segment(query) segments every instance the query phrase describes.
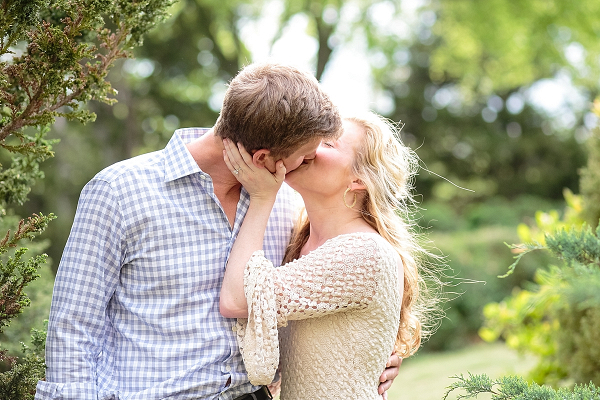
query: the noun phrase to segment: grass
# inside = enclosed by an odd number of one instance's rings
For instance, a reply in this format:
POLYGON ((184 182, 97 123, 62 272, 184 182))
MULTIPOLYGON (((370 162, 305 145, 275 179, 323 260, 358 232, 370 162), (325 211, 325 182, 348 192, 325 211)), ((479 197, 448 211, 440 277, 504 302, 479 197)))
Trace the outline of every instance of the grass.
MULTIPOLYGON (((535 364, 535 358, 521 356, 501 343, 480 343, 458 351, 440 353, 417 355, 403 361, 399 374, 388 393, 388 400, 441 400, 446 392, 446 388, 456 380, 452 376, 484 373, 493 378, 513 374, 525 375, 535 364)), ((457 399, 458 391, 451 394, 448 399, 457 399)), ((477 400, 484 400, 481 395, 477 400)))
MULTIPOLYGON (((525 375, 535 364, 535 359, 531 357, 522 357, 501 343, 481 343, 456 351, 417 355, 403 361, 399 374, 388 393, 388 400, 442 400, 448 386, 455 381, 452 376, 484 373, 493 378, 511 374, 525 375)), ((460 392, 455 392, 448 396, 448 400, 455 400, 460 392)), ((484 400, 488 398, 484 394, 479 396, 476 400, 484 400)))

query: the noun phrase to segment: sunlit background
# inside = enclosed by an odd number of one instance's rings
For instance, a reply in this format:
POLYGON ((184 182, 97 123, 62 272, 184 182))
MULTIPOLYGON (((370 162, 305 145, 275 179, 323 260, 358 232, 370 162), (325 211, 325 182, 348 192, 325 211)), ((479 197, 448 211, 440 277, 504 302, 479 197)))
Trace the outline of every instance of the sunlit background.
MULTIPOLYGON (((312 71, 344 113, 368 109, 405 124, 401 138, 419 153, 423 167, 416 184, 422 207, 419 224, 447 259, 455 277, 471 281, 452 288, 453 295, 438 331, 413 358, 405 360, 389 399, 441 399, 452 375, 470 372, 485 372, 495 376, 511 372, 526 373, 535 363, 535 356, 520 356, 501 341, 486 343, 481 336, 484 304, 502 300, 532 280, 535 269, 550 262, 545 253, 525 257, 513 276, 499 280, 515 256, 504 243, 519 243, 518 226, 535 226, 538 209, 560 218, 565 207, 565 198, 579 193, 579 171, 587 162, 587 144, 599 119, 590 109, 600 86, 600 2, 596 0, 533 0, 522 2, 503 0, 414 0, 394 1, 340 0, 305 1, 179 0, 170 11, 171 17, 153 30, 133 58, 118 62, 107 78, 118 91, 116 105, 88 104, 99 118, 86 126, 59 119, 49 136, 62 140, 55 147, 57 157, 45 163, 46 178, 35 187, 23 215, 37 211, 59 215, 45 234, 53 271, 56 267, 70 228, 81 188, 97 171, 119 160, 163 148, 177 127, 212 126, 217 117, 227 82, 246 64, 271 58, 312 71)), ((27 336, 30 327, 47 317, 54 274, 49 269, 31 289, 32 307, 6 331, 3 342, 15 343, 27 336)))

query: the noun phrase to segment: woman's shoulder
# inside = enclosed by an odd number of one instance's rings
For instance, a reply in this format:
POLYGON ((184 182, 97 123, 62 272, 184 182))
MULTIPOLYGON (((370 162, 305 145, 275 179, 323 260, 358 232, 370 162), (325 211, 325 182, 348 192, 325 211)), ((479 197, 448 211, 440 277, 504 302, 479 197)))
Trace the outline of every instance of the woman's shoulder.
POLYGON ((391 244, 379 234, 373 231, 358 231, 360 232, 345 233, 328 240, 323 246, 329 248, 338 248, 343 247, 349 249, 369 249, 378 254, 385 256, 394 256, 398 253, 391 244))
POLYGON ((328 242, 337 243, 353 243, 360 242, 369 243, 373 245, 387 247, 391 247, 388 241, 375 231, 356 231, 358 232, 345 233, 337 236, 329 240, 328 242))
POLYGON ((355 257, 356 259, 373 258, 393 258, 397 257, 398 253, 390 243, 375 231, 360 231, 341 234, 327 240, 322 245, 302 255, 297 259, 289 263, 292 264, 301 260, 311 263, 317 260, 325 259, 334 260, 345 259, 355 257))

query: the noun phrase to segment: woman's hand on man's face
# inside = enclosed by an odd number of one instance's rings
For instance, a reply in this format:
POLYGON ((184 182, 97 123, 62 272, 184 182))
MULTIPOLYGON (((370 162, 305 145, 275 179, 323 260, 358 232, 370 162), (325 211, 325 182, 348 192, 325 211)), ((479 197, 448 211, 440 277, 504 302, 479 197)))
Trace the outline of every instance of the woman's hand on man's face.
POLYGON ((286 168, 282 161, 277 161, 275 173, 272 173, 262 165, 256 165, 252 156, 240 144, 236 144, 227 139, 223 139, 224 149, 224 159, 227 166, 230 171, 249 193, 252 200, 266 200, 273 201, 285 178, 286 168))

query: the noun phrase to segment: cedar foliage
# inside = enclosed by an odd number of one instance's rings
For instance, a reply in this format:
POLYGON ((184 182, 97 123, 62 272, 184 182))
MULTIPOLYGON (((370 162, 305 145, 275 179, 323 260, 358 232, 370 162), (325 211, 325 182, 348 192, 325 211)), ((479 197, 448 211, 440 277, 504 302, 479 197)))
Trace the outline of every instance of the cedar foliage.
MULTIPOLYGON (((37 271, 46 261, 46 254, 34 254, 20 244, 24 240, 34 240, 56 216, 38 213, 23 219, 17 218, 18 224, 11 226, 15 218, 11 207, 25 203, 32 186, 44 176, 39 164, 53 156, 52 147, 53 141, 46 137, 50 127, 58 116, 84 123, 95 120, 95 115, 84 107, 91 99, 113 105, 115 91, 105 79, 115 60, 130 56, 133 48, 141 44, 143 35, 166 15, 166 9, 175 0, 0 0, 0 163, 0 228, 6 232, 0 242, 0 332, 31 302, 23 289, 39 276, 37 271)), ((0 397, 4 400, 33 399, 37 381, 44 378, 44 357, 45 332, 33 330, 31 348, 23 344, 24 357, 20 360, 0 349, 0 361, 8 364, 9 370, 0 374, 0 397)))
MULTIPOLYGON (((568 205, 561 222, 556 213, 538 213, 536 217, 538 228, 538 240, 533 240, 535 236, 528 227, 520 226, 520 236, 529 243, 510 246, 517 254, 515 263, 509 267, 507 275, 513 272, 521 257, 533 251, 543 249, 548 251, 559 261, 558 265, 542 266, 537 270, 534 285, 527 290, 516 289, 512 296, 499 303, 489 303, 484 310, 486 321, 479 334, 486 340, 491 341, 502 337, 510 347, 537 355, 540 359, 530 376, 537 384, 527 384, 521 377, 506 377, 494 381, 484 375, 457 376, 458 381, 451 385, 446 395, 457 389, 462 389, 468 393, 458 399, 475 397, 480 393, 491 393, 494 399, 600 399, 600 301, 600 226, 597 221, 600 216, 600 151, 599 128, 596 128, 588 144, 589 156, 587 167, 581 171, 582 196, 576 196, 569 192, 564 192, 568 205), (563 387, 557 391, 551 387, 563 387)), ((594 110, 600 117, 600 101, 594 102, 594 110)))
POLYGON ((561 229, 545 235, 545 244, 527 245, 518 257, 540 249, 547 249, 563 264, 538 269, 535 279, 536 286, 529 290, 518 290, 504 302, 488 304, 484 310, 486 321, 481 334, 487 341, 503 337, 509 346, 523 352, 535 353, 539 358, 539 362, 530 375, 536 382, 554 385, 591 383, 600 385, 600 276, 600 227, 595 231, 586 225, 569 229, 561 229))
POLYGON ((444 400, 447 399, 449 394, 458 389, 463 389, 466 393, 457 395, 457 400, 464 399, 477 398, 478 394, 486 393, 491 394, 491 400, 596 400, 600 399, 600 389, 591 384, 583 385, 577 385, 572 389, 563 388, 556 390, 547 386, 541 386, 535 383, 531 384, 527 383, 522 377, 514 376, 506 376, 494 380, 485 375, 474 375, 470 374, 467 378, 462 375, 454 377, 459 381, 452 384, 444 396, 444 400))

